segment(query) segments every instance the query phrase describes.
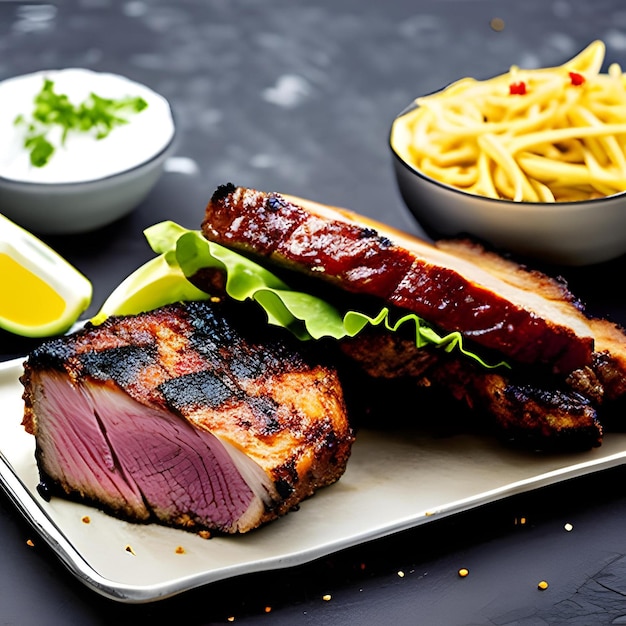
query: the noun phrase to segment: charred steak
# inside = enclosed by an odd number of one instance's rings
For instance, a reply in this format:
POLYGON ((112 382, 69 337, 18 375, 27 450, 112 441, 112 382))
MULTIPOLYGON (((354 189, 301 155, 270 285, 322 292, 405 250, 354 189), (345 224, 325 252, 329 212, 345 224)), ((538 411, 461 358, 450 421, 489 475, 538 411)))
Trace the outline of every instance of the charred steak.
POLYGON ((375 380, 393 380, 407 384, 406 394, 413 388, 417 398, 421 389, 430 389, 440 397, 451 398, 461 406, 477 412, 471 422, 476 426, 482 426, 507 445, 539 451, 571 451, 586 450, 600 446, 605 431, 600 420, 598 403, 569 386, 565 380, 556 377, 534 376, 527 370, 517 368, 511 371, 502 369, 488 370, 469 359, 433 348, 415 347, 415 342, 395 335, 374 330, 342 341, 341 348, 354 364, 375 380))
POLYGON ((158 523, 191 530, 207 529, 224 533, 242 533, 283 515, 319 488, 337 481, 345 470, 354 438, 336 371, 308 353, 289 334, 253 321, 253 312, 239 304, 235 312, 222 302, 196 302, 169 306, 136 316, 110 318, 100 326, 89 325, 72 335, 47 342, 29 354, 22 379, 25 404, 24 427, 36 437, 36 457, 43 485, 49 492, 93 503, 113 514, 133 521, 158 523))

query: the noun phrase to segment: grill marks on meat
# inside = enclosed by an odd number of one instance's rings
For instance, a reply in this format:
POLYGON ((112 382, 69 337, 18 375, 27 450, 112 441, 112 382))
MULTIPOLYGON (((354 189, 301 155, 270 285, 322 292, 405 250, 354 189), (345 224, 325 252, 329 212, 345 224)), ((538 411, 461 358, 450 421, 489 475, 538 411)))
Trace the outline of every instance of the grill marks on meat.
POLYGON ((390 305, 412 311, 430 323, 449 331, 459 331, 472 341, 484 347, 497 350, 508 359, 522 363, 542 364, 557 372, 568 372, 591 363, 593 347, 592 332, 586 320, 538 293, 524 289, 464 258, 370 220, 364 225, 363 218, 347 211, 275 194, 225 184, 215 192, 206 209, 201 231, 208 239, 322 279, 349 291, 381 298, 390 305))
POLYGON ((598 418, 598 411, 592 400, 569 388, 562 381, 531 378, 526 371, 487 370, 470 361, 434 348, 417 348, 414 342, 394 335, 375 330, 341 342, 342 352, 372 378, 382 380, 404 381, 419 394, 419 390, 429 390, 437 397, 453 398, 459 405, 474 410, 475 421, 506 443, 529 449, 544 450, 586 450, 601 445, 604 429, 598 418))
POLYGON ((346 416, 342 390, 335 370, 319 362, 286 334, 253 321, 254 312, 238 304, 236 311, 222 303, 197 302, 170 306, 137 316, 111 318, 99 327, 89 326, 75 334, 45 343, 28 357, 23 378, 25 406, 24 427, 36 437, 36 456, 43 483, 56 493, 92 502, 119 516, 136 521, 153 521, 188 529, 207 529, 228 533, 245 532, 284 514, 319 488, 335 482, 344 473, 354 437, 346 416))

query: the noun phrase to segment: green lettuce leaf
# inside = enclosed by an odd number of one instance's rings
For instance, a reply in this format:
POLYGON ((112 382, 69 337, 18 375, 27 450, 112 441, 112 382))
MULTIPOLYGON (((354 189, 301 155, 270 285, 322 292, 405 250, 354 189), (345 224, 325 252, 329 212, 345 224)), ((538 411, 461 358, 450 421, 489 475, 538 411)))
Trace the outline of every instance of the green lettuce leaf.
POLYGON ((213 268, 222 271, 226 277, 226 293, 237 301, 255 300, 265 311, 269 323, 287 328, 299 338, 303 340, 327 337, 338 339, 355 336, 369 325, 375 326, 382 325, 391 332, 395 332, 401 327, 411 323, 414 327, 416 346, 435 345, 449 352, 455 349, 486 367, 508 366, 503 362, 491 366, 481 358, 463 347, 463 338, 458 331, 441 336, 416 315, 409 313, 396 320, 390 319, 390 310, 385 306, 373 317, 358 311, 340 312, 335 306, 316 296, 293 290, 277 276, 265 268, 240 254, 206 239, 199 231, 186 229, 171 221, 165 221, 149 227, 144 234, 155 253, 166 255, 170 259, 173 252, 182 273, 189 279, 202 269, 213 268))

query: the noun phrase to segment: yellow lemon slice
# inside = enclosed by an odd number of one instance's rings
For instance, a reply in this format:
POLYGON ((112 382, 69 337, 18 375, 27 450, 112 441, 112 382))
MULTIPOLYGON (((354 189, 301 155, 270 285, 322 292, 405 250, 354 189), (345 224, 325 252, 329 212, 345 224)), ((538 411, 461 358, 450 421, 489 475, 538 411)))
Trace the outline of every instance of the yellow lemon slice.
POLYGON ((92 296, 92 286, 89 280, 51 248, 33 235, 0 214, 0 328, 16 334, 28 337, 48 337, 64 333, 73 325, 90 304, 92 296))
POLYGON ((90 321, 95 324, 100 324, 108 317, 114 315, 131 315, 152 310, 175 302, 208 299, 210 295, 194 286, 185 276, 178 265, 174 263, 168 263, 168 254, 161 254, 143 265, 125 279, 108 297, 97 314, 90 321))

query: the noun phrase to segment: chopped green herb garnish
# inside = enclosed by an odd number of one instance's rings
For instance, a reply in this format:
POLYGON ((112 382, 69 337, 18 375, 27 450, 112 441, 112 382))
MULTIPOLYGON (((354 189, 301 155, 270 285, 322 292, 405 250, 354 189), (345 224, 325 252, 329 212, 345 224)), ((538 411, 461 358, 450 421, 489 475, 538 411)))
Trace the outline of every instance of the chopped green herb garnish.
POLYGON ((48 163, 56 149, 47 138, 48 131, 55 126, 62 129, 62 144, 64 144, 69 132, 74 131, 94 134, 97 140, 105 138, 117 126, 129 123, 125 114, 136 114, 147 108, 148 104, 142 97, 129 97, 118 99, 103 98, 92 92, 84 102, 77 105, 72 104, 67 95, 57 93, 54 89, 54 81, 46 78, 40 92, 35 96, 32 116, 30 120, 19 114, 14 121, 15 126, 27 125, 24 146, 30 153, 31 164, 36 167, 43 167, 48 163))
POLYGON ((35 134, 34 131, 25 138, 24 147, 30 150, 30 159, 32 164, 37 167, 43 167, 49 160, 54 151, 54 147, 46 138, 44 133, 35 134))

